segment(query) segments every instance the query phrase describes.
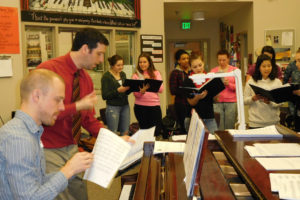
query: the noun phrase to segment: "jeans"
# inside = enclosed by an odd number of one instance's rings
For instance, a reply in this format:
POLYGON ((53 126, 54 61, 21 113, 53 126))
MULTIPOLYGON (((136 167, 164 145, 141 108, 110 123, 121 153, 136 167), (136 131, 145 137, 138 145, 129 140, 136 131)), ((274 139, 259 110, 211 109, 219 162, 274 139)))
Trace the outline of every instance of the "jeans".
POLYGON ((219 130, 232 129, 236 128, 235 127, 235 123, 237 122, 237 104, 234 102, 221 102, 219 103, 215 103, 214 106, 214 111, 219 113, 220 115, 220 121, 219 130))
MULTIPOLYGON (((202 119, 202 120, 209 132, 209 133, 214 134, 214 132, 218 130, 217 124, 215 119, 213 118, 209 119, 202 119)), ((189 127, 191 118, 187 118, 189 117, 185 118, 185 126, 186 130, 189 130, 189 127)))
POLYGON ((106 110, 106 118, 108 129, 109 129, 113 132, 117 132, 119 130, 122 136, 125 132, 127 132, 128 131, 130 122, 130 110, 129 105, 119 106, 115 106, 107 105, 106 110))
POLYGON ((218 130, 217 124, 215 119, 213 118, 209 119, 202 119, 206 127, 211 134, 215 134, 213 133, 218 130))

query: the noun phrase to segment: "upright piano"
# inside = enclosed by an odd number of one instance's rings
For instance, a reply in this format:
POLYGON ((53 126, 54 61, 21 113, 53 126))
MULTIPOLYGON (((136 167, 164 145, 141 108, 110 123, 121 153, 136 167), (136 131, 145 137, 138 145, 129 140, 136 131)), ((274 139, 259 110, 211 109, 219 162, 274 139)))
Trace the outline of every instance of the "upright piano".
MULTIPOLYGON (((293 142, 300 143, 300 138, 295 132, 280 125, 275 127, 283 135, 283 139, 260 139, 256 138, 235 140, 227 131, 219 131, 215 133, 216 140, 209 140, 205 154, 201 175, 195 183, 194 198, 208 200, 232 200, 236 199, 240 200, 261 199, 279 199, 278 193, 272 193, 270 184, 269 175, 270 171, 265 170, 254 158, 250 157, 244 147, 246 145, 250 145, 257 142, 264 143, 293 142)), ((122 188, 126 188, 130 194, 126 194, 124 189, 121 194, 129 197, 126 199, 176 199, 181 200, 192 198, 187 198, 184 180, 185 174, 182 160, 183 154, 169 153, 158 155, 153 155, 153 144, 146 144, 144 147, 144 155, 141 162, 139 173, 122 177, 122 188)), ((300 169, 298 171, 292 173, 300 173, 300 169)))

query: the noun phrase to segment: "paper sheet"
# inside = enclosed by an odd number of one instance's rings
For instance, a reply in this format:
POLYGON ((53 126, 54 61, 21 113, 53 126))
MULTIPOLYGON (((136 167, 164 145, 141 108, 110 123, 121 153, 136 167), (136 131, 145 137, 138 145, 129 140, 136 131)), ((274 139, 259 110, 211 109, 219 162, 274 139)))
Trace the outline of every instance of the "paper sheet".
POLYGON ((195 110, 193 110, 190 125, 189 131, 183 158, 185 173, 186 177, 185 180, 186 184, 187 196, 192 196, 193 191, 194 187, 194 184, 198 169, 198 167, 202 150, 204 140, 205 132, 205 128, 203 123, 200 119, 198 115, 195 110))
POLYGON ((185 143, 179 142, 174 142, 160 141, 156 141, 154 145, 154 149, 153 152, 154 154, 170 152, 177 153, 184 153, 185 143))
POLYGON ((280 157, 278 158, 256 158, 257 161, 267 170, 300 170, 300 157, 283 157, 285 158, 280 157))
POLYGON ((293 32, 282 32, 282 46, 292 46, 293 44, 293 32))
POLYGON ((99 185, 105 188, 107 188, 111 182, 120 166, 123 161, 130 150, 131 146, 116 134, 104 128, 101 128, 93 150, 94 160, 92 166, 86 171, 84 175, 84 179, 86 179, 99 185))
POLYGON ((282 138, 282 134, 279 133, 276 128, 275 125, 271 125, 273 126, 269 126, 262 128, 253 129, 241 130, 229 129, 228 132, 234 137, 254 137, 252 138, 261 137, 280 138, 282 138))
POLYGON ((11 77, 13 75, 12 68, 12 60, 10 56, 9 58, 5 59, 0 59, 0 77, 11 77))
POLYGON ((134 162, 143 157, 143 150, 144 142, 154 142, 155 140, 154 134, 155 130, 155 127, 151 127, 153 128, 145 129, 141 129, 136 132, 132 137, 131 135, 131 139, 135 140, 135 143, 133 144, 129 143, 130 146, 131 144, 131 148, 125 159, 122 163, 120 167, 120 170, 124 169, 134 162))
POLYGON ((300 145, 296 143, 256 143, 252 146, 246 146, 244 147, 248 152, 250 156, 255 157, 300 157, 300 145))
POLYGON ((300 199, 300 189, 299 191, 300 185, 300 174, 296 174, 276 173, 270 173, 270 177, 271 187, 272 192, 279 192, 279 195, 280 199, 300 199))

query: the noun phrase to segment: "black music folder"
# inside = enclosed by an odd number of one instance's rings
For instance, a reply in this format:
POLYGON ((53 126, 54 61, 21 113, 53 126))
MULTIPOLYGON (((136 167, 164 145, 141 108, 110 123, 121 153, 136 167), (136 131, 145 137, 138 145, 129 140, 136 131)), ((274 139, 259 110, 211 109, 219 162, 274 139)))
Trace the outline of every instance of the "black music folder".
POLYGON ((206 89, 209 95, 214 97, 215 96, 225 89, 224 82, 223 84, 222 78, 212 78, 203 84, 200 88, 192 87, 179 87, 182 89, 188 94, 197 93, 202 93, 206 89))
POLYGON ((161 80, 150 79, 140 80, 130 79, 126 79, 124 83, 123 82, 123 86, 128 86, 131 88, 127 91, 132 92, 139 92, 143 85, 149 84, 150 86, 147 90, 147 92, 158 92, 159 89, 163 81, 161 80))
POLYGON ((282 85, 281 87, 275 88, 271 90, 267 90, 257 86, 250 84, 249 84, 251 88, 252 88, 256 95, 260 95, 267 98, 271 101, 276 103, 280 103, 285 102, 291 100, 293 95, 292 91, 293 91, 295 86, 292 86, 289 84, 282 85))

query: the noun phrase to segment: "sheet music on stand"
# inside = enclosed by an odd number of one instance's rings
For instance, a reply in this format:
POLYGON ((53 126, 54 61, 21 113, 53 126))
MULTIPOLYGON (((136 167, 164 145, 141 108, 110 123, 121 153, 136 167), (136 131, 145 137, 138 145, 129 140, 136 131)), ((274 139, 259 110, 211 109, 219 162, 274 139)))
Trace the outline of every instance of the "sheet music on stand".
POLYGON ((199 117, 195 110, 193 108, 192 113, 191 121, 184 153, 183 160, 186 178, 185 179, 187 194, 188 197, 192 197, 194 193, 194 184, 196 180, 202 150, 205 138, 205 127, 202 121, 199 117))

